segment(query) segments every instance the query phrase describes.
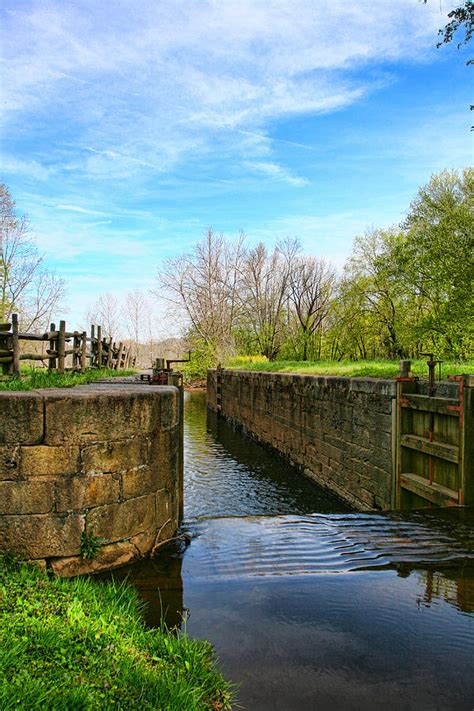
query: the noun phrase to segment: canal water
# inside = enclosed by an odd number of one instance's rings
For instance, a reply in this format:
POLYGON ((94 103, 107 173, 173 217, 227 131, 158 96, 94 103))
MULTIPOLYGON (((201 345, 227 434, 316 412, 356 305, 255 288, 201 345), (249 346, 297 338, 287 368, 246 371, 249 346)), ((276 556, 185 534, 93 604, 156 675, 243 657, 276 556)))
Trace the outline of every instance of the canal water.
POLYGON ((123 569, 118 575, 127 575, 147 603, 148 623, 158 625, 162 617, 171 625, 182 625, 191 636, 209 639, 214 645, 225 676, 236 684, 239 708, 250 710, 407 710, 452 709, 471 711, 474 707, 474 520, 473 511, 430 511, 407 514, 359 514, 303 477, 276 456, 241 435, 206 410, 204 393, 187 393, 185 409, 185 539, 155 558, 123 569))

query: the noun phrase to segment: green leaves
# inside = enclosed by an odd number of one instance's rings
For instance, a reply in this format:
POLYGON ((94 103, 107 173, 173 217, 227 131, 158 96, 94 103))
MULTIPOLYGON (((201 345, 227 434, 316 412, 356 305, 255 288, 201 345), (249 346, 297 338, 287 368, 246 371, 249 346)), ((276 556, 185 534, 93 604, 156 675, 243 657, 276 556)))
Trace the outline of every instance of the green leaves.
POLYGON ((354 357, 382 356, 390 358, 410 356, 415 357, 421 351, 434 351, 437 355, 465 360, 473 350, 472 314, 473 310, 474 240, 474 170, 467 169, 461 173, 446 171, 432 177, 429 183, 421 188, 411 204, 406 220, 401 227, 387 230, 375 229, 356 239, 353 252, 347 263, 335 308, 337 314, 333 331, 343 355, 354 357))
POLYGON ((90 559, 91 560, 96 558, 100 550, 101 544, 103 543, 102 539, 94 536, 92 531, 88 532, 84 530, 81 535, 80 550, 80 554, 82 558, 90 559))

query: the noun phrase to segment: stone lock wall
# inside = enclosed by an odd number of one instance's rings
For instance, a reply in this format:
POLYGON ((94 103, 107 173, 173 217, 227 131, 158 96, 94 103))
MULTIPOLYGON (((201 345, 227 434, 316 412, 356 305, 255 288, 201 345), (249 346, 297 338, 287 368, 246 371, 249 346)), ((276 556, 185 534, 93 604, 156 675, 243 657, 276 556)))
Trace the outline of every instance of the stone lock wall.
MULTIPOLYGON (((396 382, 390 381, 329 376, 314 376, 222 370, 219 375, 221 415, 264 444, 270 445, 287 458, 307 476, 315 480, 318 484, 330 489, 359 510, 388 509, 393 506, 394 437, 396 390, 396 382)), ((218 409, 217 372, 213 370, 208 372, 208 404, 214 410, 218 409)))
POLYGON ((179 391, 174 387, 154 387, 136 384, 105 384, 25 392, 0 392, 0 550, 9 550, 21 558, 35 561, 59 574, 68 576, 116 567, 150 552, 155 545, 173 536, 177 530, 182 494, 182 482, 179 464, 180 434, 179 391), (83 533, 101 539, 98 556, 91 560, 80 556, 81 537, 83 533))

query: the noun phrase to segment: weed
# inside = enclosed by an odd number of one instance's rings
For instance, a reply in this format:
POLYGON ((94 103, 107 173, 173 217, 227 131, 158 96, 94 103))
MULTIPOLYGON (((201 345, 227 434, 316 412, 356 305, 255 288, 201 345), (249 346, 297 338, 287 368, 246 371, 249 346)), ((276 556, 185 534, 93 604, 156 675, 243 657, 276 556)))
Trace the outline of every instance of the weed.
POLYGON ((93 531, 88 532, 84 530, 81 535, 80 548, 80 554, 82 558, 88 559, 92 560, 96 558, 99 552, 101 546, 104 540, 93 535, 93 531))

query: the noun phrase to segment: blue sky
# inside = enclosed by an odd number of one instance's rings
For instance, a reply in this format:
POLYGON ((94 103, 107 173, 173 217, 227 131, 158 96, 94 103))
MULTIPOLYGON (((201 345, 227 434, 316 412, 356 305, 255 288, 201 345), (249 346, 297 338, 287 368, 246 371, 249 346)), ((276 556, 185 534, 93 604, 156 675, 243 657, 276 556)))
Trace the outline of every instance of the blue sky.
POLYGON ((340 267, 350 251, 353 238, 371 226, 387 226, 401 221, 418 187, 428 181, 433 172, 472 164, 472 136, 470 132, 472 92, 466 51, 448 45, 436 50, 437 30, 445 24, 447 12, 458 3, 447 0, 311 0, 91 0, 4 0, 2 7, 2 179, 9 187, 20 211, 26 213, 49 266, 68 279, 69 321, 80 321, 88 304, 105 291, 120 296, 129 289, 153 287, 160 261, 185 250, 202 238, 208 226, 231 236, 243 229, 251 244, 261 240, 271 244, 286 236, 298 236, 306 252, 326 257, 340 267))

